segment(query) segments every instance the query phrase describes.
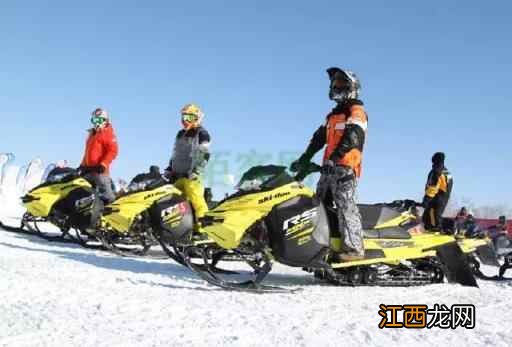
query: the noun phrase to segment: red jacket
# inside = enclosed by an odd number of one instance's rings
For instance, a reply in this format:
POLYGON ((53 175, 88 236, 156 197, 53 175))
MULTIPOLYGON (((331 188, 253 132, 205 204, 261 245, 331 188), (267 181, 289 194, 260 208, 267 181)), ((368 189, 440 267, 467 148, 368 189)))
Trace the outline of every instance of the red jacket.
POLYGON ((112 126, 109 124, 103 128, 97 129, 99 130, 93 129, 89 130, 89 135, 86 142, 86 146, 84 156, 81 165, 86 166, 95 166, 102 165, 105 169, 105 175, 109 175, 110 166, 113 161, 118 155, 118 146, 116 137, 112 126))

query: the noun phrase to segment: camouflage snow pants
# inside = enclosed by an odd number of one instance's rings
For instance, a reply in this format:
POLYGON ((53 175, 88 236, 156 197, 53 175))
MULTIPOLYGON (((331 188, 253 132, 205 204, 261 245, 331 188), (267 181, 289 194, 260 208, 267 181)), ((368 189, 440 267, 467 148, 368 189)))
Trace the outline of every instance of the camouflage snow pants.
POLYGON ((352 169, 348 167, 341 166, 337 166, 332 174, 322 174, 317 186, 317 195, 328 209, 334 206, 336 212, 339 231, 341 238, 341 250, 345 252, 357 253, 362 255, 364 254, 363 233, 361 218, 357 204, 356 188, 357 184, 356 178, 352 169))

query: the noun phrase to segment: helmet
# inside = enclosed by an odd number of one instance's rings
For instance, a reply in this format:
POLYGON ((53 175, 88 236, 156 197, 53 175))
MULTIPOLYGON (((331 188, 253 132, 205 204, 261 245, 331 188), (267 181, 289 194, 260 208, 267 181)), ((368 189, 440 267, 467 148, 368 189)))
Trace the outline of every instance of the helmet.
POLYGON ((327 71, 330 81, 329 98, 337 103, 341 103, 348 99, 355 99, 358 97, 361 87, 360 81, 355 74, 351 71, 347 70, 343 70, 339 68, 335 67, 330 67, 327 71))
POLYGON ((445 154, 442 152, 436 152, 432 157, 432 164, 435 166, 444 166, 445 158, 445 154))
POLYGON ((101 108, 96 108, 91 114, 91 122, 93 125, 95 129, 101 128, 105 126, 108 122, 109 120, 109 116, 106 110, 105 110, 101 108))
POLYGON ((204 115, 201 110, 197 105, 193 104, 187 104, 181 109, 182 123, 185 130, 188 130, 199 127, 203 119, 204 115))

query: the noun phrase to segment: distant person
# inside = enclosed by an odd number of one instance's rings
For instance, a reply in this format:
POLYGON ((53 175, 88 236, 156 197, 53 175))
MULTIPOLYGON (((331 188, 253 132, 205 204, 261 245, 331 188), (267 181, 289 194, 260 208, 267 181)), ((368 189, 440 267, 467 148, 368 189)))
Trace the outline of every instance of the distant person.
POLYGON ((201 181, 201 176, 205 169, 210 157, 210 144, 211 140, 208 132, 202 125, 204 115, 200 108, 194 104, 186 104, 181 111, 181 121, 183 128, 178 133, 176 137, 173 151, 166 174, 176 188, 180 190, 193 207, 196 219, 196 230, 200 231, 201 226, 200 221, 205 215, 208 210, 208 206, 204 196, 204 187, 201 181))
POLYGON ((445 154, 441 152, 436 152, 432 158, 432 168, 428 175, 423 202, 423 206, 425 209, 422 219, 426 230, 435 231, 443 231, 442 216, 449 200, 451 193, 453 184, 453 180, 451 175, 445 166, 445 154))
POLYGON ((509 238, 507 226, 507 223, 506 216, 500 216, 498 220, 498 223, 488 228, 488 234, 491 239, 496 239, 497 237, 505 235, 508 239, 509 238))
POLYGON ((99 218, 104 205, 108 204, 114 201, 116 197, 113 182, 110 176, 110 167, 112 163, 116 158, 118 154, 118 145, 114 130, 109 118, 107 111, 101 108, 97 108, 92 113, 91 121, 92 127, 89 131, 83 158, 79 170, 85 178, 93 184, 97 193, 97 197, 101 200, 101 204, 96 203, 93 213, 93 217, 91 223, 91 228, 94 229, 95 225, 99 218))
POLYGON ((459 235, 463 234, 465 230, 465 226, 469 213, 466 207, 465 206, 461 208, 457 214, 454 219, 454 233, 455 235, 459 235))
POLYGON ((464 232, 464 236, 465 236, 469 238, 481 237, 485 236, 485 233, 477 222, 472 214, 468 214, 468 215, 461 227, 464 232))

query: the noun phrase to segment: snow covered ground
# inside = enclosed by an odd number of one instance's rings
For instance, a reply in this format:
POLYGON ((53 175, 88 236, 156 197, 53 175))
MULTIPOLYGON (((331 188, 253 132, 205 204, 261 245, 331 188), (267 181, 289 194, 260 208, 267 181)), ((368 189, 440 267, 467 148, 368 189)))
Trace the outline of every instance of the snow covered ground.
MULTIPOLYGON (((94 251, 67 244, 49 243, 32 236, 15 234, 0 230, 0 346, 194 346, 198 345, 211 346, 229 345, 248 346, 301 346, 320 345, 331 346, 448 345, 454 346, 477 345, 508 346, 512 338, 510 323, 512 319, 512 283, 495 283, 479 281, 480 289, 444 284, 413 288, 345 288, 322 285, 314 281, 310 275, 282 266, 276 266, 268 282, 285 287, 302 287, 301 291, 291 294, 253 294, 224 291, 207 285, 186 269, 170 261, 117 257, 103 251, 94 251), (379 304, 426 304, 430 306, 436 304, 474 304, 476 308, 476 327, 473 331, 461 328, 454 330, 428 329, 416 330, 379 330, 379 304)), ((4 223, 18 223, 13 219, 6 219, 4 223)))
MULTIPOLYGON (((333 287, 319 283, 303 271, 276 265, 267 283, 301 290, 292 294, 253 294, 224 291, 207 285, 188 270, 171 261, 118 257, 103 251, 96 251, 69 244, 51 243, 32 236, 10 233, 0 228, 0 346, 217 346, 223 345, 246 346, 308 346, 313 345, 336 346, 397 346, 408 345, 421 346, 448 345, 454 346, 477 345, 508 346, 512 340, 512 304, 512 283, 479 282, 480 289, 444 284, 413 288, 363 288, 333 287), (465 329, 381 330, 377 327, 382 318, 378 315, 379 305, 425 304, 432 308, 434 304, 472 304, 476 306, 476 329, 465 329)), ((18 226, 23 209, 19 202, 20 184, 29 180, 15 181, 17 169, 11 168, 3 172, 3 182, 0 186, 0 221, 6 225, 18 226)), ((487 274, 495 274, 497 269, 487 268, 487 274)))

